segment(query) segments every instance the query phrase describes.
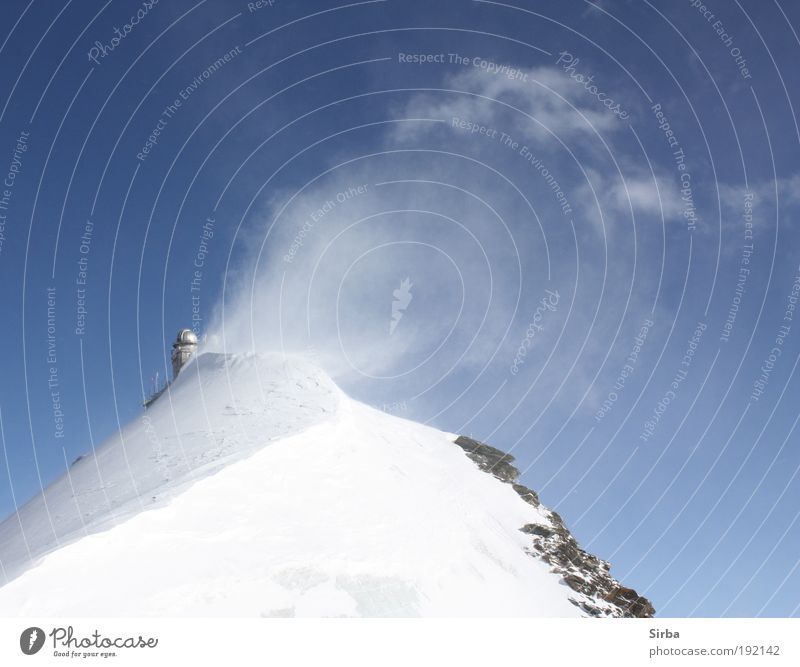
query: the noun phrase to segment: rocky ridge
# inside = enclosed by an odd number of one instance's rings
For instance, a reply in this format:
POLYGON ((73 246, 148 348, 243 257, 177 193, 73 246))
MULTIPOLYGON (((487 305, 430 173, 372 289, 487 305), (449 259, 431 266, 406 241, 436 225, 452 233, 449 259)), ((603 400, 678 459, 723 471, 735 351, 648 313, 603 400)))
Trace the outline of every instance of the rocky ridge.
POLYGON ((460 436, 454 441, 480 469, 507 484, 527 503, 542 510, 549 519, 547 524, 526 524, 519 529, 531 537, 531 545, 527 550, 530 555, 541 559, 552 566, 552 570, 561 575, 564 583, 576 593, 569 600, 589 615, 634 618, 651 618, 656 611, 650 601, 632 589, 624 586, 611 575, 609 563, 582 549, 565 525, 559 514, 542 506, 536 492, 517 482, 520 472, 513 464, 514 457, 500 450, 466 436, 460 436))

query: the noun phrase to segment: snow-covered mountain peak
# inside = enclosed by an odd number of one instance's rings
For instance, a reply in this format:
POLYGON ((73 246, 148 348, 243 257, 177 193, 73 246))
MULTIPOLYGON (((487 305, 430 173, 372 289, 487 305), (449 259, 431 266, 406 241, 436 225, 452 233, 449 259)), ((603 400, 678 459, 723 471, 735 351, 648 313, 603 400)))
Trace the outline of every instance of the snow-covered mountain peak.
POLYGON ((0 560, 7 583, 0 588, 0 615, 199 615, 332 616, 527 615, 531 616, 644 615, 653 612, 648 602, 610 577, 606 563, 580 549, 557 515, 539 503, 536 493, 518 484, 512 458, 487 445, 384 413, 347 397, 320 369, 308 361, 281 356, 202 354, 184 367, 178 378, 142 416, 71 467, 66 475, 0 525, 0 560))

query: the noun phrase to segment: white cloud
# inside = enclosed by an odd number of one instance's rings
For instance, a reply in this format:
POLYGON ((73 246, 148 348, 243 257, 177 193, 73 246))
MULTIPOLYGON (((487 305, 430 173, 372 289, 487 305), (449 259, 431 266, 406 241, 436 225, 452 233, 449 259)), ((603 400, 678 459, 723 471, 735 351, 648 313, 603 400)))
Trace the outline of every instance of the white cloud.
MULTIPOLYGON (((626 125, 586 93, 585 89, 557 67, 543 67, 513 70, 520 73, 514 78, 473 67, 469 68, 446 78, 440 91, 420 94, 413 97, 402 111, 401 117, 442 119, 448 122, 454 117, 477 123, 487 124, 520 140, 561 140, 567 142, 576 138, 622 129, 626 125)), ((422 128, 401 126, 392 138, 404 140, 418 136, 422 128)))
POLYGON ((596 252, 596 209, 594 195, 582 177, 581 167, 586 171, 608 225, 622 227, 632 207, 636 215, 675 217, 680 208, 676 185, 659 170, 655 176, 616 153, 626 178, 607 168, 609 156, 587 147, 596 131, 609 135, 627 127, 557 68, 526 69, 527 82, 470 69, 447 79, 441 88, 469 90, 481 96, 442 92, 415 95, 397 116, 401 118, 464 118, 504 131, 532 147, 562 187, 575 211, 575 223, 560 207, 542 171, 496 140, 476 136, 471 151, 464 151, 452 129, 426 123, 398 123, 381 138, 385 154, 349 163, 295 194, 286 191, 273 196, 249 222, 246 246, 253 251, 229 285, 208 333, 212 350, 281 350, 315 354, 346 389, 360 383, 370 397, 403 398, 459 375, 453 392, 460 392, 490 360, 491 391, 510 377, 508 369, 529 323, 531 307, 548 287, 560 290, 563 300, 531 355, 527 370, 550 359, 536 389, 557 389, 565 372, 584 389, 596 370, 585 349, 580 363, 575 362, 585 335, 592 333, 592 349, 608 345, 629 294, 619 292, 632 274, 632 240, 622 238, 604 253, 596 252), (413 286, 413 296, 390 334, 395 289, 407 278, 413 286), (486 166, 434 153, 396 152, 414 138, 414 148, 439 148, 480 156, 486 166), (532 119, 490 100, 499 100, 532 115, 580 155, 578 164, 532 119), (368 193, 339 203, 336 194, 369 183, 368 193), (530 205, 498 175, 500 171, 519 184, 534 204, 530 205), (378 186, 380 182, 404 179, 417 182, 378 186), (338 202, 327 213, 317 214, 330 199, 338 202), (368 376, 398 376, 388 381, 368 376), (481 197, 504 217, 481 203, 481 197), (603 309, 595 308, 602 292, 603 309))
MULTIPOLYGON (((252 251, 235 276, 229 276, 225 298, 213 315, 207 345, 210 350, 314 352, 332 374, 345 382, 363 377, 402 374, 420 365, 417 375, 423 385, 438 380, 452 368, 484 363, 501 342, 514 310, 519 278, 512 256, 515 241, 524 248, 528 228, 512 237, 472 197, 456 191, 418 184, 375 186, 398 171, 407 175, 422 175, 412 162, 400 168, 397 156, 389 164, 349 167, 297 195, 288 207, 272 199, 254 219, 246 244, 252 251), (408 278, 414 293, 394 328, 390 329, 398 285, 408 278), (367 182, 366 192, 342 202, 336 195, 367 182)), ((449 171, 456 182, 466 181, 468 176, 449 171)))
POLYGON ((683 205, 677 183, 666 174, 659 170, 654 173, 639 167, 629 167, 622 173, 605 173, 593 168, 588 168, 587 173, 591 186, 585 182, 578 188, 578 198, 585 202, 593 202, 596 194, 607 227, 612 226, 621 219, 630 219, 630 216, 652 216, 660 220, 663 214, 664 221, 684 224, 683 205))

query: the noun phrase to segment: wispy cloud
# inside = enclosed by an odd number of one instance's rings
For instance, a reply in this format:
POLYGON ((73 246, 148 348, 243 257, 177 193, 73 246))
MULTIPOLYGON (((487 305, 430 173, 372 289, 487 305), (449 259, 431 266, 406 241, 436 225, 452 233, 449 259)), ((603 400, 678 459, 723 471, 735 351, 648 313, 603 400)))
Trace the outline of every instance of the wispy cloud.
MULTIPOLYGON (((529 140, 568 141, 577 137, 623 129, 624 125, 601 105, 586 95, 586 91, 561 70, 551 66, 524 69, 512 68, 518 74, 513 78, 474 67, 445 78, 441 88, 454 92, 443 98, 440 92, 415 95, 402 110, 403 117, 436 118, 448 121, 457 118, 477 123, 492 123, 498 131, 505 132, 519 140, 529 140)), ((420 130, 427 131, 435 128, 415 128, 402 126, 395 131, 394 138, 404 140, 419 136, 420 130)))
POLYGON ((607 173, 591 167, 587 169, 588 181, 578 185, 577 197, 584 202, 593 202, 596 195, 602 215, 594 218, 598 225, 605 223, 607 232, 612 231, 620 221, 647 215, 659 220, 683 224, 683 212, 684 208, 677 182, 667 174, 660 170, 653 173, 643 167, 630 167, 623 173, 607 173))
POLYGON ((212 319, 208 346, 219 350, 274 350, 315 355, 345 387, 369 386, 368 394, 394 400, 427 391, 456 374, 474 379, 487 368, 493 392, 499 383, 528 383, 540 372, 536 391, 584 393, 603 360, 603 347, 612 343, 622 316, 638 323, 645 304, 626 293, 633 273, 632 237, 628 234, 630 215, 652 218, 680 216, 680 202, 676 184, 662 171, 651 172, 616 153, 623 173, 608 168, 608 157, 586 148, 595 132, 630 138, 623 124, 553 66, 518 71, 514 79, 472 68, 442 81, 443 91, 417 94, 396 114, 396 118, 438 119, 447 123, 403 122, 389 125, 380 140, 386 153, 351 162, 297 192, 274 192, 247 224, 248 257, 227 281, 225 294, 212 319), (533 304, 540 302, 547 289, 559 290, 560 300, 526 359, 526 372, 512 378, 508 370, 531 322, 533 304), (624 227, 619 242, 598 253, 599 205, 607 228, 624 227), (455 117, 482 125, 486 132, 466 133, 448 121, 455 117), (568 216, 555 195, 550 175, 554 176, 570 204, 568 216), (544 162, 535 166, 520 145, 527 143, 544 162), (503 131, 519 144, 515 149, 499 140, 503 131), (580 155, 580 162, 565 152, 558 139, 580 155))

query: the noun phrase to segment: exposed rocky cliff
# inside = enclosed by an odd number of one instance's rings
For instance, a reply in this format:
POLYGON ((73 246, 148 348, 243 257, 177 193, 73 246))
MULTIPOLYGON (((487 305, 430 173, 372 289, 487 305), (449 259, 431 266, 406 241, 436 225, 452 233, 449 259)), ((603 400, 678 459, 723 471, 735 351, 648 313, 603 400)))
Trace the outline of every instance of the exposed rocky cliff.
POLYGON ((547 562, 555 572, 561 575, 565 584, 576 592, 569 600, 587 613, 595 616, 640 617, 652 617, 655 611, 651 602, 632 589, 624 586, 610 574, 610 564, 583 550, 566 527, 562 519, 557 513, 542 506, 536 492, 518 483, 519 471, 513 464, 514 457, 486 444, 465 436, 459 436, 455 441, 476 464, 479 468, 511 486, 516 493, 527 503, 542 510, 549 519, 549 523, 532 523, 519 527, 521 531, 531 536, 530 554, 547 562))

